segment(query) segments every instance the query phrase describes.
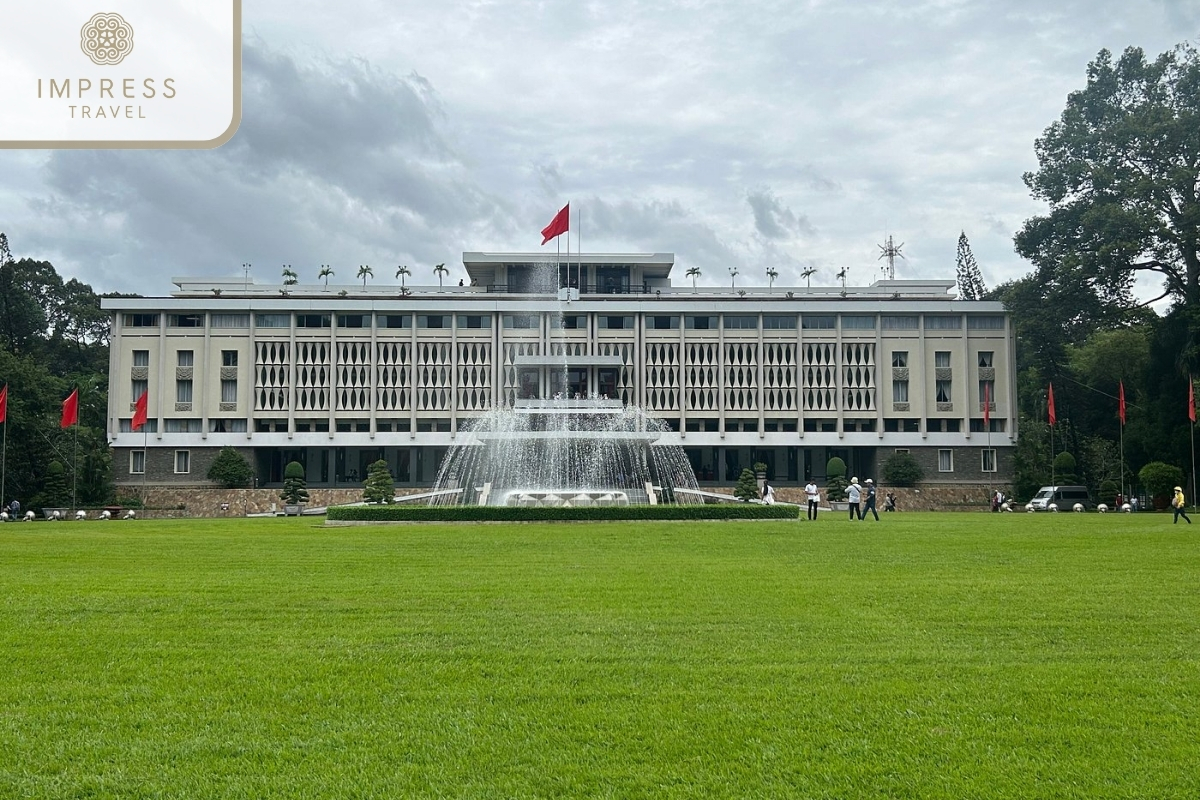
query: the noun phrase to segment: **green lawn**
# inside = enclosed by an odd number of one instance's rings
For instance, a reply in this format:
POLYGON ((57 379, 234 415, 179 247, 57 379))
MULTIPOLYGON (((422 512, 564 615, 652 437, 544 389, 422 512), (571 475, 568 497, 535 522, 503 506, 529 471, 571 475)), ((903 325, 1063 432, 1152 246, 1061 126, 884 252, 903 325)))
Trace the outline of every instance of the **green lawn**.
POLYGON ((319 527, 312 519, 7 524, 0 526, 0 797, 720 797, 1162 798, 1200 796, 1200 530, 1159 515, 900 514, 854 525, 831 513, 817 521, 319 527))

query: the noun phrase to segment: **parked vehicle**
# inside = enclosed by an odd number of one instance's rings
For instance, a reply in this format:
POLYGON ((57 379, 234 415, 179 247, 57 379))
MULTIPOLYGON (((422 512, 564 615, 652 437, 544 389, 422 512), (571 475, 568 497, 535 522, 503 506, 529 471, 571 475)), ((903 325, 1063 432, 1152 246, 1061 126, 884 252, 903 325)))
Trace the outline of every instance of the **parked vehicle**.
POLYGON ((1092 500, 1086 487, 1082 486, 1045 486, 1041 487, 1029 503, 1035 511, 1046 511, 1051 504, 1057 505, 1059 511, 1071 511, 1076 503, 1083 504, 1084 509, 1089 511, 1095 509, 1095 504, 1092 500))

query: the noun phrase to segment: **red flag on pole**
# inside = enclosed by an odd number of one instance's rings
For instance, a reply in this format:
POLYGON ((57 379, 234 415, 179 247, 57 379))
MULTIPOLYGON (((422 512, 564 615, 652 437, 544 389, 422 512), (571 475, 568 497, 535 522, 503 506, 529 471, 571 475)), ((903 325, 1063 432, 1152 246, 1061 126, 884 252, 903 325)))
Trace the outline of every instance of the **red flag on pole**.
POLYGON ((991 385, 991 381, 984 381, 984 415, 983 417, 986 430, 990 430, 990 415, 991 395, 990 391, 991 385))
POLYGON ((136 400, 131 427, 134 432, 138 430, 147 423, 148 391, 144 391, 140 397, 136 400))
POLYGON ((1189 373, 1189 382, 1188 405, 1189 418, 1192 423, 1196 423, 1196 411, 1194 393, 1194 383, 1191 375, 1189 373))
POLYGON ((1123 385, 1123 380, 1119 384, 1119 415, 1120 423, 1123 427, 1126 423, 1126 406, 1125 395, 1123 385))
POLYGON ((6 422, 7 406, 7 399, 8 385, 6 384, 0 391, 0 423, 6 422))
POLYGON ((1048 399, 1048 421, 1050 426, 1053 427, 1056 423, 1056 413, 1052 382, 1049 384, 1048 399))
POLYGON ((549 225, 542 229, 543 240, 542 245, 560 235, 569 231, 569 203, 558 212, 549 225))
POLYGON ((63 403, 60 427, 65 429, 78 423, 78 389, 75 389, 67 399, 63 403))

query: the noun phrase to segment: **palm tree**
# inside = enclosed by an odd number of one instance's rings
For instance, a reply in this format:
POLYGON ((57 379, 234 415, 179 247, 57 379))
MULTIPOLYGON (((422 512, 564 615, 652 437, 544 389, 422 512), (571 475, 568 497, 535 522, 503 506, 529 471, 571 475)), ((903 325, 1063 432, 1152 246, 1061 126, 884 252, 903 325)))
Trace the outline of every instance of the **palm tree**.
POLYGON ((400 279, 402 284, 402 289, 405 288, 405 276, 411 276, 411 270, 405 265, 397 266, 396 277, 400 279))
POLYGON ((364 289, 365 289, 368 277, 373 278, 373 269, 368 265, 360 265, 356 276, 362 278, 364 289))
POLYGON ((811 288, 811 276, 817 272, 817 269, 814 267, 810 267, 802 271, 801 276, 806 279, 806 284, 807 288, 811 288))
POLYGON ((444 263, 440 263, 434 267, 433 270, 438 276, 440 288, 443 284, 443 276, 448 274, 449 269, 445 267, 444 263))
POLYGON ((778 271, 773 268, 767 268, 766 273, 769 280, 769 292, 773 291, 773 284, 774 280, 778 277, 778 271))
POLYGON ((282 271, 283 285, 289 286, 298 284, 298 275, 291 267, 291 265, 284 265, 282 271))
POLYGON ((730 267, 729 271, 731 275, 731 288, 736 288, 736 276, 740 273, 736 267, 730 267))
POLYGON ((328 281, 330 276, 334 275, 334 270, 328 265, 322 265, 318 275, 319 279, 324 279, 325 290, 328 290, 328 281))
POLYGON ((701 269, 697 266, 693 266, 687 270, 686 275, 692 279, 693 283, 693 288, 694 294, 696 291, 696 281, 697 277, 701 274, 701 269))

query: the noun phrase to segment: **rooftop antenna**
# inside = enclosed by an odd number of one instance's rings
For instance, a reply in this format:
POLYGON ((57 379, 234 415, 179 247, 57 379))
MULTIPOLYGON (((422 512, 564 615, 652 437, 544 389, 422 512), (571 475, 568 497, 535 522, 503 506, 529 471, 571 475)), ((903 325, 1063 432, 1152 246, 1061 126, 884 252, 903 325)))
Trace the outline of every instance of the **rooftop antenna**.
POLYGON ((251 270, 252 264, 248 263, 243 263, 242 267, 244 274, 244 289, 248 289, 249 278, 251 270))
POLYGON ((896 257, 905 258, 901 252, 904 242, 897 246, 894 242, 893 237, 889 234, 886 244, 879 246, 882 252, 878 259, 886 259, 886 266, 881 268, 887 280, 895 280, 895 261, 896 257))
POLYGON ((837 273, 835 277, 841 280, 843 290, 847 289, 846 288, 846 282, 848 270, 848 267, 843 267, 841 271, 837 273))

